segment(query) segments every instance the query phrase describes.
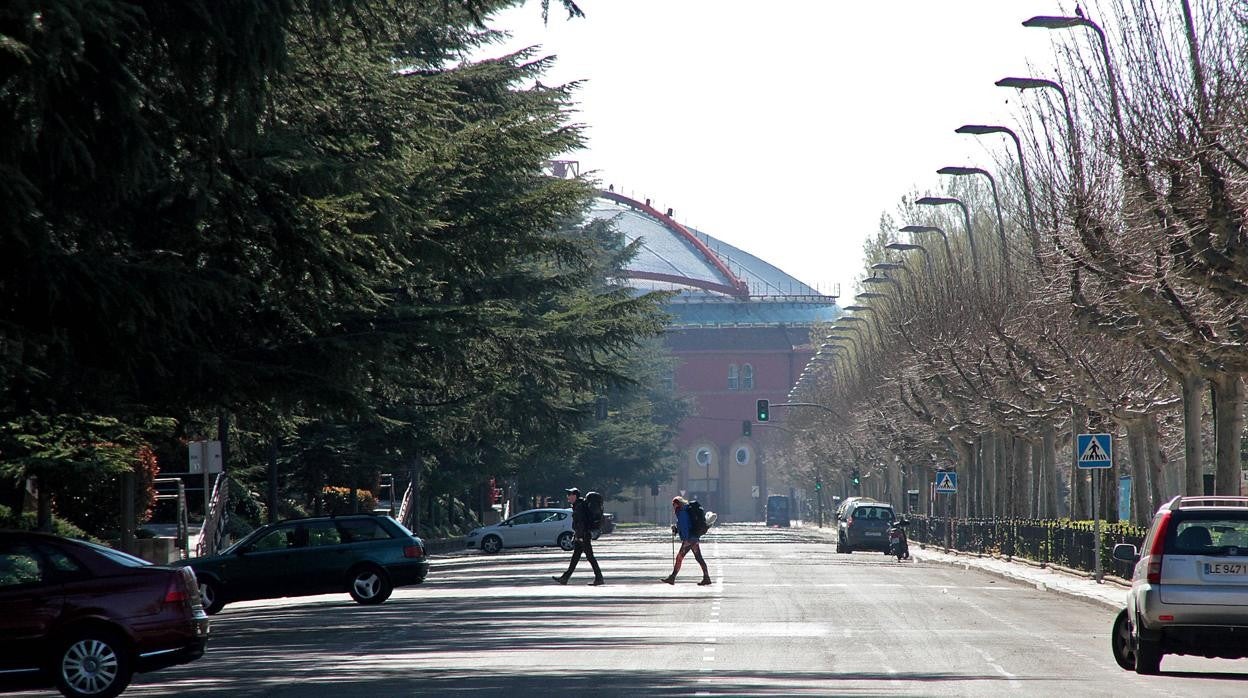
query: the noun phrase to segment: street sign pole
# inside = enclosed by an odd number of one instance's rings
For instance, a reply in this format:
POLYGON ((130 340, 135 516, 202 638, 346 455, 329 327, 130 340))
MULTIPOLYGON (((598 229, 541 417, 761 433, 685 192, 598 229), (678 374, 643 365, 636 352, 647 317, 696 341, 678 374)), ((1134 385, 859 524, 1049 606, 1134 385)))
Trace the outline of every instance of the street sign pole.
POLYGON ((1097 582, 1102 583, 1103 575, 1101 556, 1101 549, 1102 545, 1101 536, 1101 524, 1099 514, 1096 483, 1100 478, 1100 470, 1095 470, 1092 474, 1092 482, 1091 486, 1092 500, 1092 507, 1094 519, 1094 577, 1097 582))
POLYGON ((1077 435, 1076 444, 1078 468, 1083 469, 1092 469, 1091 493, 1094 524, 1094 578, 1100 584, 1103 579, 1103 573, 1101 556, 1102 544, 1100 513, 1098 505, 1098 491, 1097 484, 1100 478, 1099 470, 1111 468, 1113 464, 1111 435, 1107 433, 1085 433, 1077 435))

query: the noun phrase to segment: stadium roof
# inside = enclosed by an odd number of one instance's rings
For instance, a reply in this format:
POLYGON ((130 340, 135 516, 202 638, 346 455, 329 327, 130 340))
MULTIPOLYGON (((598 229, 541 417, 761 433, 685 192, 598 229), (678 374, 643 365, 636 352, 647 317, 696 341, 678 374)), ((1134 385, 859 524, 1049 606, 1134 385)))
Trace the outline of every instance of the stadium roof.
POLYGON ((673 290, 678 292, 666 308, 673 315, 673 327, 744 326, 802 326, 835 320, 840 314, 836 296, 823 294, 758 257, 717 239, 706 233, 681 225, 672 218, 670 210, 665 214, 645 203, 605 190, 593 203, 591 217, 612 221, 628 242, 641 239, 641 252, 628 264, 627 273, 631 286, 640 290, 673 290))

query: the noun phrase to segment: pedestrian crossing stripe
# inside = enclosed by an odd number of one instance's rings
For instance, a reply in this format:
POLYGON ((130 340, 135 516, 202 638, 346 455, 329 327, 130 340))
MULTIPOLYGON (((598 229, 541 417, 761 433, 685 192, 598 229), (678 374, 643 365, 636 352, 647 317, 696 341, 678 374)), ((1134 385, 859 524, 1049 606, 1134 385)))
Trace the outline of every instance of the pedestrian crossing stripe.
POLYGON ((956 492, 956 475, 949 472, 938 472, 936 482, 936 490, 942 492, 956 492))

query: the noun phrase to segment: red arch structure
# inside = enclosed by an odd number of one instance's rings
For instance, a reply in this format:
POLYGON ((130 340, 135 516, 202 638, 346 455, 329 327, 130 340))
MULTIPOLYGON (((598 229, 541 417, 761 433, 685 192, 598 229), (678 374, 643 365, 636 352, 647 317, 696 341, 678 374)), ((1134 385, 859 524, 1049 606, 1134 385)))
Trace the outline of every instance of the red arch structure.
POLYGON ((737 277, 717 255, 690 231, 670 217, 649 205, 611 191, 600 191, 601 196, 617 203, 630 207, 655 219, 668 229, 685 240, 691 245, 729 281, 724 284, 676 275, 655 272, 627 271, 626 276, 633 278, 675 283, 723 293, 745 300, 749 298, 749 290, 747 282, 737 277))

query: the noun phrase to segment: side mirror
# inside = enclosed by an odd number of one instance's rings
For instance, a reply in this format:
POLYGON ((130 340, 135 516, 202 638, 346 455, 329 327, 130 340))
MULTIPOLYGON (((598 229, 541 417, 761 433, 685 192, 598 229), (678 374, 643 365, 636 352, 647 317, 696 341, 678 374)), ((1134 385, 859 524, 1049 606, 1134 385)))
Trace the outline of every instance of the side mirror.
POLYGON ((1132 563, 1138 562, 1140 558, 1136 546, 1132 544, 1121 543, 1115 545, 1112 552, 1112 557, 1117 560, 1132 563))

